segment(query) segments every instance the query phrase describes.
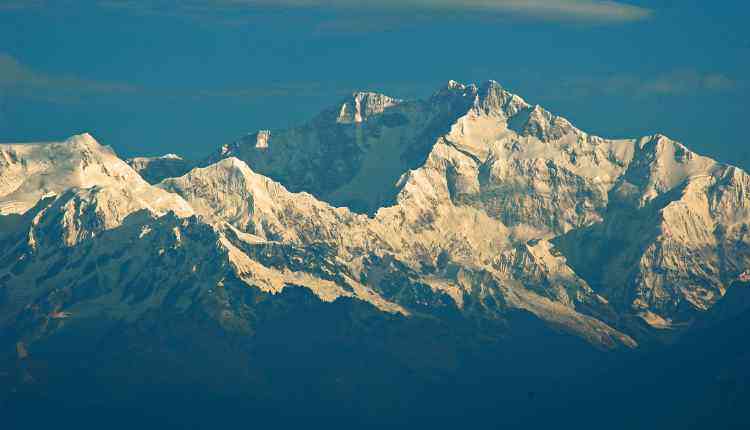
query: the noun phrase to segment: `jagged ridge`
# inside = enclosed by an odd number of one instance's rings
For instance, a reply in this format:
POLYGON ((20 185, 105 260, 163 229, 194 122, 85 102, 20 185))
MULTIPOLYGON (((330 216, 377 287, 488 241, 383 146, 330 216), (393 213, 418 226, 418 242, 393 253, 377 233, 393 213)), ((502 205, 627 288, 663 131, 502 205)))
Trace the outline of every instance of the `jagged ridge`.
MULTIPOLYGON (((25 213, 4 235, 2 287, 6 293, 32 281, 36 286, 12 304, 16 317, 29 300, 49 302, 58 285, 70 284, 70 294, 81 286, 67 279, 66 271, 49 267, 49 256, 80 253, 76 267, 90 267, 93 256, 85 247, 105 243, 123 256, 155 249, 176 259, 139 259, 143 283, 155 285, 145 295, 150 307, 164 306, 163 293, 175 287, 156 288, 162 270, 200 273, 201 254, 211 255, 212 273, 190 283, 201 292, 234 282, 274 295, 288 286, 304 286, 326 302, 350 296, 386 311, 416 317, 452 307, 470 318, 501 319, 512 309, 525 309, 553 326, 605 347, 635 346, 649 331, 683 327, 713 306, 750 263, 748 230, 750 186, 746 173, 692 153, 682 145, 660 135, 636 139, 612 140, 586 134, 568 121, 526 101, 492 81, 477 86, 451 82, 425 101, 404 101, 372 93, 359 93, 300 128, 260 132, 227 146, 200 167, 151 187, 132 169, 86 135, 61 144, 3 147, 5 166, 0 175, 9 192, 2 196, 9 213, 25 213), (147 245, 153 232, 170 243, 147 245), (44 175, 62 179, 49 185, 44 175), (32 274, 47 272, 50 276, 32 279, 32 274), (644 332, 637 319, 651 326, 644 332)), ((36 320, 97 305, 97 300, 62 301, 36 320)), ((95 281, 108 288, 131 288, 127 277, 95 281)), ((243 315, 231 313, 227 327, 242 326, 243 315)), ((26 341, 38 335, 39 323, 29 325, 26 341)), ((130 161, 143 172, 152 162, 130 161)), ((210 312, 220 321, 227 315, 212 307, 210 312)))

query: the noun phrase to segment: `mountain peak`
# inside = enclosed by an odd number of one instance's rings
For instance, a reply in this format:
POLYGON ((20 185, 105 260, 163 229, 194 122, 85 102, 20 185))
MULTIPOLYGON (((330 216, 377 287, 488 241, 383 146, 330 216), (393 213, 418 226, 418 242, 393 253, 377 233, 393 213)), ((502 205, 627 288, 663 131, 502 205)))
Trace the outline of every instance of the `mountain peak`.
POLYGON ((89 132, 83 133, 71 136, 64 141, 64 143, 83 147, 98 148, 103 147, 89 132))
POLYGON ((664 157, 672 157, 676 162, 684 163, 693 160, 697 155, 683 144, 670 138, 662 133, 657 133, 653 135, 643 137, 638 141, 638 145, 642 152, 649 153, 651 158, 658 159, 664 157))
POLYGON ((179 177, 167 178, 158 185, 161 188, 175 191, 169 187, 177 183, 184 183, 200 178, 201 182, 195 186, 201 185, 207 188, 209 183, 216 184, 226 184, 217 187, 232 188, 237 186, 244 187, 246 183, 256 182, 261 178, 266 179, 256 173, 249 167, 247 163, 234 156, 229 156, 204 167, 197 167, 192 169, 179 177))
MULTIPOLYGON (((85 190, 95 188, 108 188, 107 197, 112 204, 124 208, 145 208, 157 213, 164 213, 170 210, 174 210, 184 215, 192 213, 183 200, 150 186, 133 167, 119 158, 110 147, 102 145, 87 133, 72 136, 64 141, 36 144, 0 145, 0 161, 4 164, 0 172, 0 214, 21 214, 33 207, 42 199, 53 195, 61 198, 70 189, 85 190)), ((87 199, 95 199, 105 195, 99 192, 80 195, 87 199)))
POLYGON ((507 90, 498 82, 494 80, 487 80, 478 85, 473 83, 469 84, 465 84, 451 79, 446 86, 440 89, 434 94, 433 98, 458 97, 467 101, 474 110, 491 115, 501 115, 507 118, 513 117, 530 106, 523 98, 507 90))
POLYGON ((475 95, 478 89, 478 87, 474 84, 467 84, 457 81, 453 80, 449 80, 446 85, 440 88, 435 94, 435 96, 448 95, 446 94, 456 95, 456 94, 464 96, 471 95, 475 95))
POLYGON ((70 142, 93 143, 98 143, 98 142, 91 134, 87 132, 82 133, 70 136, 66 141, 70 142))
POLYGON ((239 170, 245 172, 252 172, 252 170, 245 162, 234 156, 231 156, 220 160, 212 166, 208 166, 204 169, 219 168, 233 170, 239 170))
POLYGON ((517 95, 508 91, 500 84, 497 81, 489 80, 480 85, 475 107, 489 114, 501 114, 507 118, 510 118, 522 111, 531 107, 524 99, 517 95))
POLYGON ((447 88, 450 90, 464 90, 468 87, 466 85, 457 81, 453 80, 449 80, 447 84, 447 88))
POLYGON ((478 87, 480 90, 488 92, 490 91, 495 92, 501 92, 506 91, 502 85, 498 81, 490 79, 482 82, 478 87))
POLYGON ((339 109, 336 121, 341 124, 360 123, 366 121, 369 117, 381 114, 387 109, 402 103, 402 100, 396 99, 380 93, 370 92, 354 92, 350 97, 344 100, 339 109))

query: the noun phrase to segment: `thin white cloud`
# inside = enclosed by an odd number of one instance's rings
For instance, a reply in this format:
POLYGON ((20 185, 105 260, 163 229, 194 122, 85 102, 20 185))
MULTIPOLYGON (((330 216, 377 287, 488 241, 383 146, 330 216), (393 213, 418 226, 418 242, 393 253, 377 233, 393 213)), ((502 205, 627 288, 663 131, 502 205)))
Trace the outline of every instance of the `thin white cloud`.
POLYGON ((66 8, 74 6, 96 6, 109 9, 117 9, 139 14, 152 14, 178 16, 188 16, 195 19, 211 19, 214 14, 233 14, 235 19, 243 19, 269 10, 310 9, 346 12, 350 19, 354 16, 359 16, 363 19, 373 19, 372 13, 380 19, 398 17, 405 20, 416 15, 448 14, 480 17, 484 19, 505 17, 549 21, 578 22, 597 24, 609 24, 633 22, 648 19, 655 13, 651 9, 616 0, 0 0, 0 12, 31 8, 66 8))
POLYGON ((396 13, 407 10, 414 10, 427 13, 434 12, 478 13, 555 20, 599 22, 609 23, 637 21, 649 18, 653 14, 652 10, 618 1, 606 0, 179 0, 100 0, 98 4, 109 7, 117 7, 143 11, 162 12, 179 10, 195 12, 226 11, 240 11, 244 8, 301 8, 334 9, 365 13, 371 11, 396 13))
POLYGON ((725 91, 735 89, 740 83, 723 74, 717 73, 702 73, 690 70, 680 70, 659 76, 651 80, 645 81, 641 87, 641 91, 646 94, 669 95, 674 95, 685 94, 700 91, 725 91))
MULTIPOLYGON (((476 1, 480 7, 499 12, 506 12, 546 18, 557 18, 581 20, 619 22, 636 21, 646 19, 652 16, 653 12, 649 9, 614 1, 578 0, 500 0, 496 1, 476 1)), ((472 1, 465 1, 467 7, 471 7, 472 1)))
MULTIPOLYGON (((418 9, 440 11, 476 12, 519 15, 549 19, 564 19, 602 21, 634 21, 647 18, 653 14, 651 10, 621 2, 596 0, 381 0, 377 1, 359 0, 277 0, 273 3, 299 7, 324 6, 354 9, 418 9)), ((264 0, 226 0, 232 3, 272 3, 264 0)))
POLYGON ((746 88, 747 82, 733 78, 725 74, 717 72, 705 72, 694 70, 684 69, 682 70, 674 70, 650 76, 639 76, 628 74, 617 74, 605 77, 587 77, 563 79, 558 89, 561 96, 578 97, 585 97, 603 95, 621 95, 638 99, 661 96, 679 96, 693 94, 724 93, 746 88))

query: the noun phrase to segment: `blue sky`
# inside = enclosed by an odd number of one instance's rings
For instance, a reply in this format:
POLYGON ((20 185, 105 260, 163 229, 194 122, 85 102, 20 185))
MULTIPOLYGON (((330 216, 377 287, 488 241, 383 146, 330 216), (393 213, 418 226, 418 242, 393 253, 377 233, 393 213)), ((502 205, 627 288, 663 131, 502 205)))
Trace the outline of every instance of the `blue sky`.
POLYGON ((33 141, 59 139, 87 130, 125 156, 174 152, 196 159, 249 131, 299 124, 354 90, 375 90, 404 98, 425 97, 450 79, 472 82, 494 79, 526 98, 570 119, 582 129, 609 137, 629 137, 660 132, 681 140, 697 151, 750 169, 750 145, 746 122, 750 89, 750 31, 747 24, 750 7, 742 1, 447 0, 0 0, 0 141, 33 141))

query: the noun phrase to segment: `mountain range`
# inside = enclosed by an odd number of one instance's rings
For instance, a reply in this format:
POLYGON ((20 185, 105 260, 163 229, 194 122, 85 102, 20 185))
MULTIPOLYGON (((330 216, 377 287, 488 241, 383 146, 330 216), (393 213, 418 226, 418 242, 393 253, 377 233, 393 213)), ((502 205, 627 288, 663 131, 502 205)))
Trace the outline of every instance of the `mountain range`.
POLYGON ((394 361, 383 374, 419 379, 463 369, 466 364, 535 363, 522 373, 543 377, 566 371, 579 374, 596 362, 691 340, 747 312, 747 274, 750 269, 750 176, 741 169, 704 157, 662 134, 611 140, 584 132, 564 118, 526 101, 493 81, 472 85, 451 81, 425 100, 409 101, 369 92, 356 93, 300 126, 283 130, 262 130, 221 146, 203 160, 187 161, 175 155, 124 160, 87 133, 53 143, 0 145, 0 346, 6 355, 7 398, 25 387, 64 379, 82 358, 103 380, 123 373, 129 359, 163 370, 179 362, 193 371, 221 366, 228 381, 241 374, 272 392, 276 383, 263 379, 301 364, 281 365, 292 356, 315 363, 317 378, 341 359, 347 365, 321 385, 338 396, 349 396, 347 381, 394 361), (333 359, 326 355, 343 344, 352 351, 333 359), (556 363, 538 362, 546 354, 557 355, 556 363))

